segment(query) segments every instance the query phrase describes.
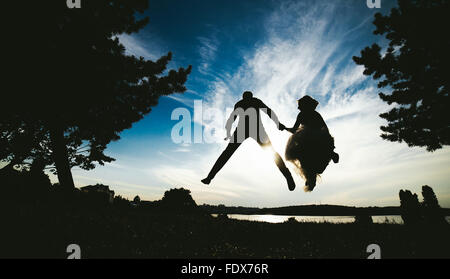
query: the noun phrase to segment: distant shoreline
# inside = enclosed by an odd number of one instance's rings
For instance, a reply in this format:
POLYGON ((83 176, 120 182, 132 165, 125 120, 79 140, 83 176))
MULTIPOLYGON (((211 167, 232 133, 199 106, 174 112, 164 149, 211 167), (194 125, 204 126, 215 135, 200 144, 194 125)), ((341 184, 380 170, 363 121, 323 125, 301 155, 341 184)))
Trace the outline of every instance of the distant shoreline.
MULTIPOLYGON (((311 216, 354 216, 361 215, 376 216, 397 215, 401 215, 401 210, 399 206, 377 207, 355 207, 332 205, 309 205, 293 206, 270 208, 231 207, 219 205, 217 206, 208 205, 200 205, 200 207, 211 214, 229 214, 252 215, 268 215, 311 216)), ((450 208, 442 208, 442 212, 444 216, 450 216, 450 208)))

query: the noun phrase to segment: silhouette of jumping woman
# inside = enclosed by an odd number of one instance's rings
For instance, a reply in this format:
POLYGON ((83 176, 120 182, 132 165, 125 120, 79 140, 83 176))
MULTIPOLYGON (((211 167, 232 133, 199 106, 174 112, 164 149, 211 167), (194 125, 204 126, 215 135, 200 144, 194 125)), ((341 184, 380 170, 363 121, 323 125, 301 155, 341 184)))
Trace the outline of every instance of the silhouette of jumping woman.
POLYGON ((265 113, 276 123, 277 127, 281 130, 285 129, 284 125, 280 124, 275 113, 259 99, 254 97, 251 91, 244 91, 242 100, 236 103, 234 110, 231 114, 226 124, 227 136, 225 139, 230 141, 226 148, 219 157, 206 178, 201 181, 205 184, 210 184, 211 181, 226 163, 243 142, 248 138, 252 138, 263 148, 269 148, 273 151, 275 163, 287 181, 288 187, 291 192, 295 189, 295 183, 290 172, 284 163, 281 157, 273 148, 269 138, 260 119, 260 110, 265 113), (231 129, 233 124, 237 117, 239 117, 239 122, 232 136, 231 134, 231 129))
POLYGON ((334 152, 334 139, 330 134, 327 126, 320 113, 315 110, 319 102, 306 94, 305 96, 298 100, 298 108, 300 112, 293 127, 289 129, 280 124, 280 129, 289 131, 293 134, 288 141, 285 154, 285 158, 296 166, 299 174, 305 178, 305 191, 312 191, 316 185, 316 177, 323 172, 332 159, 334 163, 338 163, 339 159, 338 153, 334 152))

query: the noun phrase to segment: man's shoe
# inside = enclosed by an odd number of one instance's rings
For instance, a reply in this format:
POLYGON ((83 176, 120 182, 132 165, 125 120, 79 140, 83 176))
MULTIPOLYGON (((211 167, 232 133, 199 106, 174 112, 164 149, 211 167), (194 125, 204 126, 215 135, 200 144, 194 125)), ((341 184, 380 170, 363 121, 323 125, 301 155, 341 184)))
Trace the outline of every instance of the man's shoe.
POLYGON ((287 181, 288 187, 290 191, 294 191, 296 187, 295 183, 291 174, 289 170, 287 168, 283 173, 287 181))
POLYGON ((211 181, 211 179, 207 177, 207 178, 201 180, 201 182, 207 185, 209 185, 211 181))

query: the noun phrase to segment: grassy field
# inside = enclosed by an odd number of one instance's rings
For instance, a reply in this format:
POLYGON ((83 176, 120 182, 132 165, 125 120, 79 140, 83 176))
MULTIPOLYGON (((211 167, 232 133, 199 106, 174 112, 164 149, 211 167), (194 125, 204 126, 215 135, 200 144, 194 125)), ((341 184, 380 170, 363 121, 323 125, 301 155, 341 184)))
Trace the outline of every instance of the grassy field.
POLYGON ((62 258, 67 257, 66 248, 71 242, 81 246, 83 258, 269 258, 281 259, 288 258, 367 258, 366 248, 370 243, 378 244, 381 248, 383 258, 423 258, 450 257, 450 226, 432 227, 411 227, 395 224, 372 224, 368 225, 354 224, 311 223, 288 222, 277 224, 221 218, 214 218, 201 212, 171 212, 163 208, 142 208, 107 206, 94 206, 83 203, 50 203, 45 204, 24 205, 9 211, 6 217, 2 240, 7 240, 1 251, 3 257, 43 257, 62 258))
POLYGON ((79 244, 83 258, 241 258, 245 259, 326 258, 367 258, 366 248, 370 244, 379 244, 382 258, 450 258, 450 224, 410 226, 395 224, 363 224, 304 223, 292 221, 277 224, 229 219, 224 214, 214 218, 195 203, 187 190, 168 193, 160 201, 145 205, 136 205, 117 196, 111 204, 100 195, 87 194, 75 189, 65 189, 54 186, 30 186, 19 183, 0 183, 4 190, 0 200, 2 226, 0 240, 1 245, 0 258, 67 258, 66 247, 70 244, 79 244))

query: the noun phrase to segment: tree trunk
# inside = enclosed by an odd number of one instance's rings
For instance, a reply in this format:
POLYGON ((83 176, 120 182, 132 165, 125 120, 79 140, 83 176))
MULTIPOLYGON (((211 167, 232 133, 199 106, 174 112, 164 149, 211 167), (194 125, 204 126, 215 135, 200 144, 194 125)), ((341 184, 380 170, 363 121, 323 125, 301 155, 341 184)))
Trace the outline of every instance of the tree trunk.
POLYGON ((50 135, 51 143, 53 151, 53 158, 57 172, 59 183, 61 185, 73 188, 75 187, 74 184, 69 162, 68 154, 64 136, 64 133, 62 129, 58 127, 54 127, 50 129, 50 135))

